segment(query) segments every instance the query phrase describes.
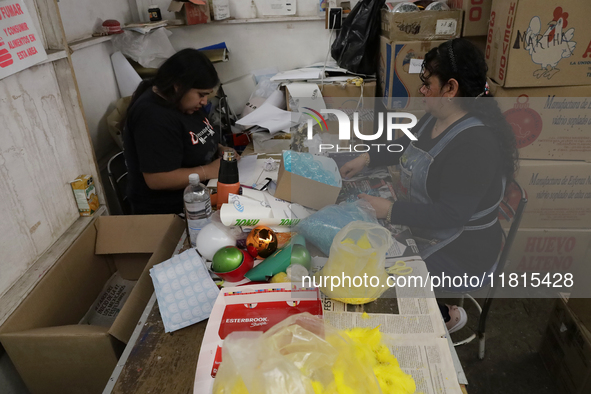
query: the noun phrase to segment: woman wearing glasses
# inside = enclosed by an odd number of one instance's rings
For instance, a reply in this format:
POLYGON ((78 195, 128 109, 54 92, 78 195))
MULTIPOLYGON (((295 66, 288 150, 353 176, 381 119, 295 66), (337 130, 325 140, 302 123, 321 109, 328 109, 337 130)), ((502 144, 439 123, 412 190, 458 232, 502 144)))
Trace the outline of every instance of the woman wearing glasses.
MULTIPOLYGON (((481 276, 494 266, 500 251, 502 239, 501 227, 497 220, 498 206, 504 194, 506 184, 512 180, 517 167, 518 154, 512 129, 503 116, 497 104, 490 96, 486 82, 487 67, 481 52, 466 39, 453 39, 428 52, 425 56, 421 78, 423 84, 420 90, 427 113, 412 130, 419 140, 412 142, 405 137, 394 142, 406 147, 402 153, 391 153, 386 151, 365 153, 340 168, 343 178, 352 177, 366 167, 400 164, 401 178, 396 187, 397 202, 367 195, 359 195, 374 207, 378 218, 384 218, 392 223, 409 226, 420 246, 421 255, 432 275, 464 276, 464 274, 481 276)), ((462 308, 443 306, 442 311, 450 332, 459 330, 468 321, 462 308)))

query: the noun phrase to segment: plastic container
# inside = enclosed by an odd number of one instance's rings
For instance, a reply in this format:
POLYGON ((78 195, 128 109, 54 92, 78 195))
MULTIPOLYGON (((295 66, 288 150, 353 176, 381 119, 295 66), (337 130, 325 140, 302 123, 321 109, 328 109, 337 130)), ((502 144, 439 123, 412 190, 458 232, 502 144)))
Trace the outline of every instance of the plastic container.
POLYGON ((151 22, 155 22, 162 21, 162 16, 160 8, 156 5, 150 5, 148 10, 149 16, 151 22))
POLYGON ((239 194, 240 187, 238 166, 234 151, 225 151, 222 159, 220 163, 220 167, 218 176, 217 191, 217 202, 216 204, 218 211, 224 203, 228 203, 229 194, 239 194))
POLYGON ((198 233, 204 226, 208 224, 212 211, 209 193, 205 186, 200 183, 200 179, 198 174, 189 174, 189 185, 185 188, 183 196, 185 213, 187 224, 187 232, 191 242, 192 247, 196 247, 196 241, 198 233))

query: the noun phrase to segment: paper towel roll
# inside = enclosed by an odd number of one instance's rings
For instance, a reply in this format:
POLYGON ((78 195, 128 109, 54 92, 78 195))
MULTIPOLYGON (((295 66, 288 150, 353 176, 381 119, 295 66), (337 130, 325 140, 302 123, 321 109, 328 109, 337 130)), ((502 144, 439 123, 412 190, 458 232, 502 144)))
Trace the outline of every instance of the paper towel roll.
POLYGON ((265 102, 270 104, 278 108, 286 110, 286 107, 285 94, 281 91, 280 90, 276 90, 269 96, 265 102))
POLYGON ((233 203, 223 204, 220 211, 220 218, 223 224, 227 226, 238 226, 247 225, 242 221, 249 221, 251 224, 253 220, 267 219, 272 217, 272 212, 271 208, 266 208, 256 201, 252 200, 253 203, 248 202, 245 198, 238 200, 236 199, 233 203))

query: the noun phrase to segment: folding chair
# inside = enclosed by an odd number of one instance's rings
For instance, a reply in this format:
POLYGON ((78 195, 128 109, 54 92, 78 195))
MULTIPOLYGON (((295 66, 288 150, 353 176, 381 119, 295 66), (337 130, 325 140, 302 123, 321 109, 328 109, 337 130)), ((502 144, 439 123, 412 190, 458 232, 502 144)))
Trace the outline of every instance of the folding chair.
MULTIPOLYGON (((527 198, 524 190, 515 180, 508 185, 504 198, 499 207, 499 220, 505 220, 511 223, 508 234, 503 229, 503 244, 501 252, 497 261, 489 273, 496 275, 503 272, 513 243, 517 233, 522 217, 523 212, 527 203, 527 198), (511 201, 511 197, 519 195, 519 201, 511 201)), ((475 333, 466 339, 454 343, 454 346, 459 346, 470 342, 478 336, 479 340, 479 346, 478 357, 482 360, 485 354, 485 338, 486 322, 496 290, 495 286, 489 288, 486 298, 482 306, 469 293, 463 293, 460 301, 459 306, 463 306, 464 298, 467 298, 474 303, 479 312, 479 317, 477 333, 475 333)), ((490 277, 487 273, 486 278, 490 277)))
POLYGON ((127 197, 126 189, 127 181, 127 168, 123 152, 119 152, 109 159, 107 166, 108 175, 112 187, 115 192, 120 208, 124 215, 128 215, 131 214, 131 207, 127 197))

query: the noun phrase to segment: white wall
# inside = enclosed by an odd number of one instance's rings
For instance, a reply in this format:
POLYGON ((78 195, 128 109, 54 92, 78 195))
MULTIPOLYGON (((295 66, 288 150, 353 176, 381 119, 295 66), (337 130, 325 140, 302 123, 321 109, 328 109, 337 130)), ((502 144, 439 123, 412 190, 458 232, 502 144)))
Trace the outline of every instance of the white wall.
POLYGON ((106 117, 114 108, 115 101, 120 97, 110 58, 113 48, 111 42, 106 42, 76 51, 72 55, 72 60, 76 75, 83 105, 95 152, 99 161, 114 150, 116 146, 108 131, 106 117))
POLYGON ((189 47, 198 48, 225 41, 230 53, 228 62, 215 64, 222 82, 227 81, 257 69, 276 66, 280 71, 305 66, 315 62, 324 61, 328 48, 329 31, 325 30, 323 21, 303 21, 299 22, 284 22, 216 25, 210 24, 190 26, 171 30, 173 33, 170 40, 176 50, 189 47))
MULTIPOLYGON (((76 51, 72 55, 72 60, 81 96, 84 111, 98 163, 102 162, 117 148, 108 131, 106 121, 106 115, 114 108, 114 104, 120 97, 110 59, 113 49, 110 41, 76 51)), ((132 19, 130 6, 127 0, 110 0, 106 1, 86 0, 60 0, 58 4, 66 36, 69 42, 90 37, 98 19, 116 19, 122 24, 129 23, 132 19)))
MULTIPOLYGON (((33 264, 48 247, 54 243, 79 216, 69 182, 81 174, 93 173, 84 160, 80 159, 77 145, 72 136, 72 130, 60 92, 53 65, 50 63, 32 67, 3 79, 0 84, 0 140, 2 144, 0 155, 0 211, 2 215, 0 222, 0 248, 2 255, 0 262, 0 296, 33 264)), ((85 131, 75 130, 74 132, 84 136, 85 131)))
POLYGON ((122 24, 131 22, 132 17, 129 2, 125 0, 59 0, 58 4, 66 35, 68 42, 85 38, 90 37, 97 20, 117 19, 122 24))

